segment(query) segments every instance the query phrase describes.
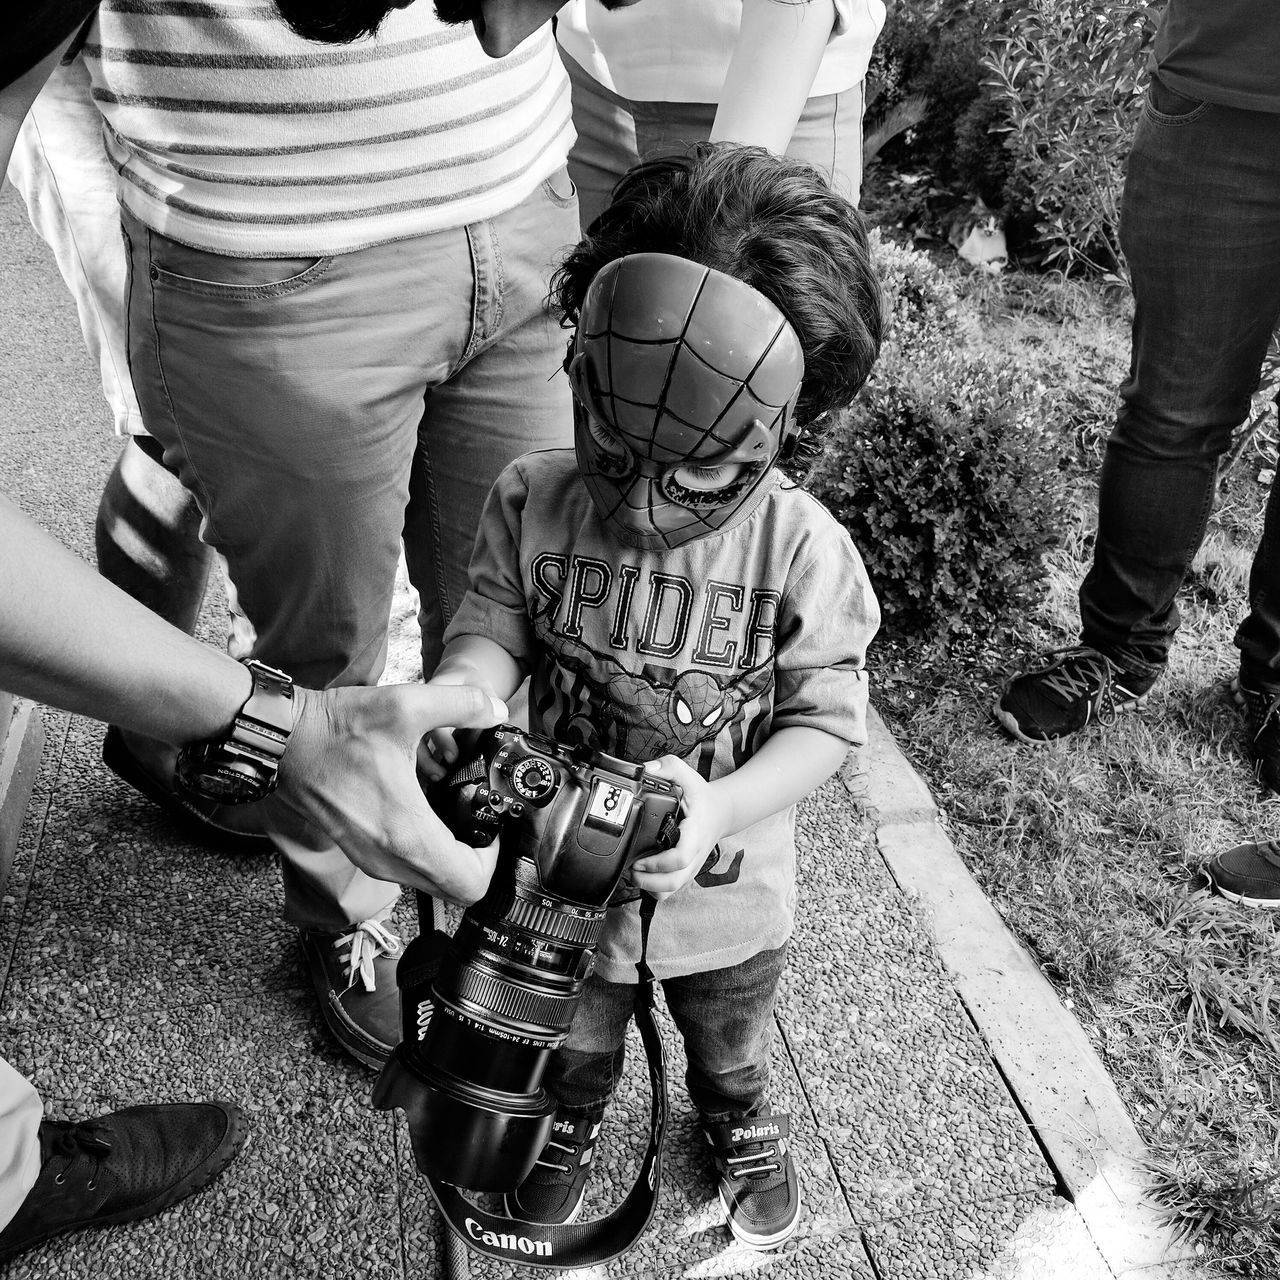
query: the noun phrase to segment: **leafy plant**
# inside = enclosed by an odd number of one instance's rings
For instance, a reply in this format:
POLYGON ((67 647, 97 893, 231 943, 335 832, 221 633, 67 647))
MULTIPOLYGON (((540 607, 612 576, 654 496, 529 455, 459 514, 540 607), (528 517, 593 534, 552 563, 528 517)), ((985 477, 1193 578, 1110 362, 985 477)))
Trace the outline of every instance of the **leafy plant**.
POLYGON ((1043 573, 1043 553, 1054 543, 1064 520, 1065 484, 1057 452, 1044 426, 1039 389, 1017 370, 998 367, 981 354, 975 321, 943 274, 925 255, 875 238, 874 255, 887 302, 887 335, 877 366, 858 400, 834 427, 827 450, 806 482, 850 531, 865 560, 882 605, 886 632, 932 648, 984 633, 1000 634, 1015 618, 1027 592, 1043 573))
POLYGON ((1145 55, 1155 32, 1157 4, 1109 0, 1031 0, 1010 7, 983 61, 986 87, 1001 109, 1001 117, 988 126, 1000 133, 1013 160, 1013 181, 1032 198, 1038 215, 1036 231, 1047 248, 1047 262, 1061 267, 1124 271, 1119 242, 1119 209, 1124 169, 1145 77, 1145 55))
POLYGON ((876 161, 883 146, 897 136, 917 126, 928 116, 928 99, 922 94, 915 94, 903 99, 868 122, 863 134, 862 157, 864 171, 876 161))

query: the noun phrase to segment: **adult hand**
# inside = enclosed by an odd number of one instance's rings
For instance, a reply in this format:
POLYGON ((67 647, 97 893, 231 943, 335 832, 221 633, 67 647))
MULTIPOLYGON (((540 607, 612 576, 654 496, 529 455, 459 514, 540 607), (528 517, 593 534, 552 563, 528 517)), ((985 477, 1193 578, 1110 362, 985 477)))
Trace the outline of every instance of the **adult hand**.
POLYGON ((422 737, 439 726, 486 727, 506 719, 507 706, 477 689, 465 686, 392 685, 372 688, 346 687, 319 692, 295 688, 295 726, 282 762, 277 792, 261 805, 264 826, 273 833, 297 835, 290 817, 320 830, 338 844, 352 862, 372 877, 427 891, 435 896, 467 905, 482 896, 495 868, 497 845, 476 849, 457 841, 426 801, 417 776, 417 753, 422 737))
POLYGON ((671 896, 695 877, 718 842, 731 832, 732 813, 714 783, 709 782, 683 760, 669 754, 645 765, 646 772, 676 783, 682 787, 683 795, 678 841, 672 848, 642 857, 631 868, 630 878, 633 884, 660 901, 671 896))

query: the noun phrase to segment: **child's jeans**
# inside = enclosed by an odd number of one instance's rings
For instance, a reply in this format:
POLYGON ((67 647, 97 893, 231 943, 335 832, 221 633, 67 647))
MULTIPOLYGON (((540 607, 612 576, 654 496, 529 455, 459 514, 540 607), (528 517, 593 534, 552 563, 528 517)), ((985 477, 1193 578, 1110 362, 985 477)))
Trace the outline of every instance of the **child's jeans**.
MULTIPOLYGON (((682 1037, 688 1061, 686 1080, 688 1092, 704 1123, 715 1123, 754 1112, 763 1102, 768 1081, 775 1000, 788 946, 763 952, 736 966, 661 980, 667 1007, 682 1037)), ((636 985, 609 982, 594 976, 587 981, 568 1039, 550 1063, 546 1084, 565 1115, 601 1114, 620 1079, 624 1062, 626 1032, 635 1007, 636 985)))

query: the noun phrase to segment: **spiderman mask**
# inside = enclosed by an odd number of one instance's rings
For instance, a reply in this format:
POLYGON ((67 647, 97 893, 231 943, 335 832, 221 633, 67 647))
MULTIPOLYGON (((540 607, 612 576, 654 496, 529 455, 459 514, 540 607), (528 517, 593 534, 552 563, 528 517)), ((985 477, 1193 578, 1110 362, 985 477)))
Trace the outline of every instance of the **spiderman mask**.
POLYGON ((623 544, 644 549, 671 548, 733 527, 747 518, 764 496, 763 481, 796 429, 794 410, 805 368, 800 340, 784 314, 757 290, 731 276, 673 255, 642 253, 619 258, 602 269, 587 288, 567 368, 575 399, 575 438, 578 467, 601 520, 623 544))

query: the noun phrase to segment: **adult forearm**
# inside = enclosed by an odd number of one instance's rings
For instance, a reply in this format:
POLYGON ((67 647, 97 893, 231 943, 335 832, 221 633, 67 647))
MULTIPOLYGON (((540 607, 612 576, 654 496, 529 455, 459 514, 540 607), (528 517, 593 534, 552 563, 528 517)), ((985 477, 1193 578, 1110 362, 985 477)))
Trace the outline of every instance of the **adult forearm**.
POLYGON ((181 633, 116 588, 0 495, 0 688, 78 714, 87 715, 170 742, 184 743, 224 731, 251 693, 251 677, 244 667, 226 655, 181 633))
POLYGON ((743 0, 742 21, 710 136, 712 141, 727 141, 762 146, 781 155, 786 150, 807 99, 835 21, 834 0, 804 0, 800 3, 789 3, 784 0, 743 0))

